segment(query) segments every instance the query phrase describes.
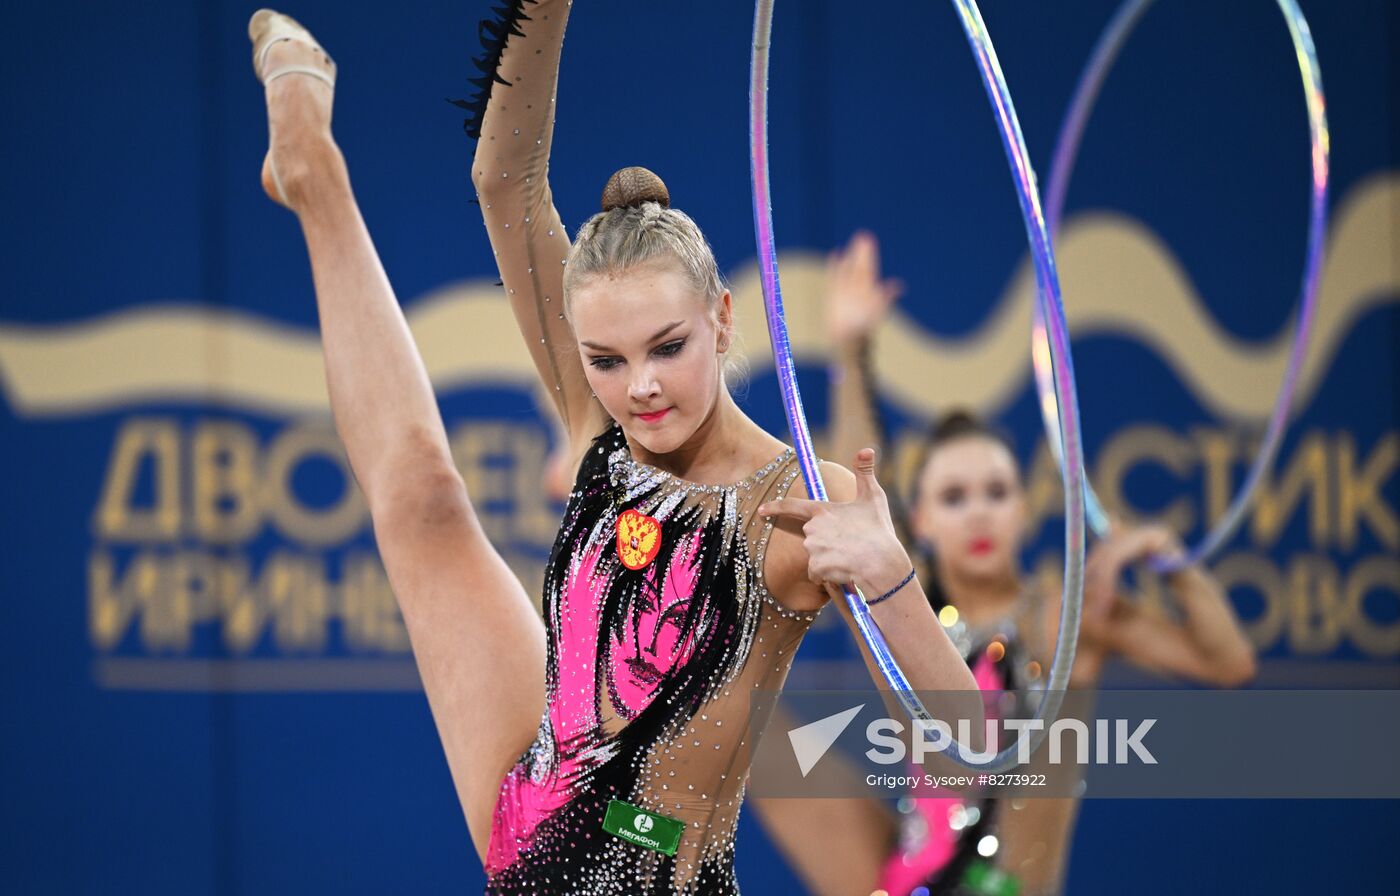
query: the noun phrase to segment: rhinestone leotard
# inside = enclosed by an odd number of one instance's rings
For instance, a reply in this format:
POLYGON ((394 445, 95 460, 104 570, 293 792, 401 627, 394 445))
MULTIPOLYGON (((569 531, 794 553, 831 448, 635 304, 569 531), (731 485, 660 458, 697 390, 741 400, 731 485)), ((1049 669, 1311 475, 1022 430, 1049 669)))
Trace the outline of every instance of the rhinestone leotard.
MULTIPOLYGON (((905 797, 899 800, 899 841, 882 869, 878 888, 894 896, 921 892, 930 896, 946 896, 967 891, 960 887, 970 865, 978 861, 979 849, 988 835, 995 835, 1005 809, 1004 801, 974 795, 967 797, 905 797)), ((984 707, 988 719, 1004 716, 1025 718, 1033 714, 1032 694, 1042 687, 1038 662, 1034 662, 1014 616, 972 628, 960 619, 948 627, 949 636, 970 667, 980 690, 995 697, 984 707)))
MULTIPOLYGON (((770 527, 755 511, 764 500, 785 494, 799 475, 790 450, 740 482, 720 487, 691 484, 633 460, 615 423, 595 437, 585 454, 546 573, 543 606, 547 638, 546 709, 534 742, 505 777, 495 809, 486 863, 489 894, 722 894, 738 892, 733 870, 734 832, 749 765, 747 719, 751 691, 780 689, 795 650, 813 617, 781 608, 764 587, 763 566, 770 527), (674 856, 650 850, 603 830, 605 811, 614 798, 685 825, 674 856)), ((570 5, 566 0, 510 0, 480 29, 487 42, 476 101, 467 101, 467 131, 479 138, 471 173, 508 301, 567 432, 600 432, 602 415, 588 388, 574 335, 564 314, 563 267, 571 247, 550 190, 548 178, 560 54, 570 5)))
POLYGON ((596 440, 585 458, 546 572, 544 606, 548 636, 547 709, 536 739, 504 780, 497 803, 487 863, 488 894, 738 893, 733 871, 734 831, 747 775, 749 694, 755 689, 778 690, 813 616, 782 608, 766 591, 761 570, 771 525, 754 512, 762 502, 785 494, 800 474, 791 448, 740 483, 724 486, 694 485, 632 460, 620 430, 614 425, 596 440), (678 820, 686 826, 673 858, 604 832, 604 814, 614 799, 678 820))

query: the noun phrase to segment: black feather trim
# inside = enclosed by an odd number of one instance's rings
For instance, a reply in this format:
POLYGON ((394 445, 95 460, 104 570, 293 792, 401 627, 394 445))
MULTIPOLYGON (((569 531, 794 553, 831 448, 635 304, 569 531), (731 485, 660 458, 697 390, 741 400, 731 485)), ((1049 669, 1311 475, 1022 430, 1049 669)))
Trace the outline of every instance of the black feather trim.
POLYGON ((510 86, 498 73, 501 57, 510 36, 523 36, 520 24, 531 19, 523 12, 527 3, 534 3, 538 0, 509 0, 492 10, 492 17, 481 20, 478 25, 478 37, 484 47, 484 54, 472 60, 481 76, 467 79, 473 88, 473 95, 466 99, 447 100, 453 105, 465 111, 467 115, 463 123, 464 130, 471 139, 480 140, 483 119, 495 84, 510 86))

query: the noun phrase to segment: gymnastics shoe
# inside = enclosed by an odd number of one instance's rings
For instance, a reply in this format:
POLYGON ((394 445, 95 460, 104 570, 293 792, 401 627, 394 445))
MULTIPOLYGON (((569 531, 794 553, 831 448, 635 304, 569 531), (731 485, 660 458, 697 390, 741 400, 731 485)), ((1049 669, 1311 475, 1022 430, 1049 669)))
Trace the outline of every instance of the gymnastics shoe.
POLYGON ((335 64, 307 30, 292 18, 269 9, 259 9, 249 20, 248 33, 253 45, 253 65, 255 73, 268 91, 268 104, 270 139, 262 175, 263 184, 270 196, 288 208, 292 207, 274 159, 274 150, 280 144, 276 136, 272 135, 274 118, 278 118, 278 131, 286 130, 289 124, 294 131, 296 122, 286 122, 285 108, 278 109, 285 114, 274 116, 271 84, 287 75, 301 75, 323 83, 329 90, 320 97, 307 97, 313 108, 309 123, 316 123, 315 119, 324 117, 323 125, 328 134, 336 71, 335 64), (296 49, 280 48, 275 61, 269 62, 270 50, 284 42, 292 44, 296 49))

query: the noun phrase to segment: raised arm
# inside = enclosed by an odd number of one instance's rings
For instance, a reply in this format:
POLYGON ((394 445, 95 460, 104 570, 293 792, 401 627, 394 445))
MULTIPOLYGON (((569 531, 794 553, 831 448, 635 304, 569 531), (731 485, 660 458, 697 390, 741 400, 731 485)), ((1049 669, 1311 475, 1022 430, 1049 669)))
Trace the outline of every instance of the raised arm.
MULTIPOLYGON (((1217 687, 1240 687, 1254 678, 1257 665, 1254 651, 1218 582, 1199 567, 1187 567, 1166 579, 1181 612, 1179 619, 1123 595, 1120 585, 1124 568, 1153 555, 1170 555, 1182 549, 1172 532, 1158 526, 1130 527, 1115 526, 1111 535, 1094 546, 1087 560, 1079 646, 1071 679, 1071 688, 1097 688, 1103 662, 1113 656, 1152 673, 1217 687)), ((1059 607, 1057 590, 1046 588, 1055 597, 1042 605, 1040 623, 1047 635, 1045 642, 1036 646, 1038 653, 1048 652, 1057 627, 1059 607)))
POLYGON ((472 177, 504 287, 544 388, 553 399, 576 456, 605 423, 604 411, 591 395, 571 328, 564 316, 563 269, 570 244, 549 187, 548 174, 561 48, 570 8, 567 0, 510 3, 498 39, 503 41, 494 81, 485 82, 486 101, 472 171, 472 177))
POLYGON ((1106 648, 1143 669, 1219 687, 1239 687, 1253 678, 1256 670, 1255 653, 1218 582, 1199 567, 1186 567, 1166 579, 1182 615, 1178 621, 1161 611, 1118 596, 1117 584, 1124 566, 1152 555, 1180 553, 1181 546, 1169 529, 1149 526, 1117 530, 1093 549, 1086 567, 1086 593, 1105 592, 1115 595, 1100 618, 1088 621, 1098 631, 1106 648))
POLYGON ((826 278, 826 311, 828 331, 833 353, 829 368, 831 380, 830 455, 842 458, 853 457, 861 448, 874 447, 883 455, 885 434, 881 424, 868 362, 873 332, 886 317, 891 306, 903 290, 902 284, 893 280, 881 280, 878 242, 867 230, 855 233, 847 247, 834 252, 828 262, 826 278))

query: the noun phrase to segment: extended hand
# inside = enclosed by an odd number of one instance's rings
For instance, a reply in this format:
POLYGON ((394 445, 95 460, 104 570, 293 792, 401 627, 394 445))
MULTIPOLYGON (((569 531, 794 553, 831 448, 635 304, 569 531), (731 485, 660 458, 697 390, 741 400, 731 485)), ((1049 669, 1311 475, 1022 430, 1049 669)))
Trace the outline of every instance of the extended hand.
POLYGON ((853 467, 855 479, 855 497, 848 502, 830 502, 788 497, 768 502, 759 508, 759 514, 801 522, 808 559, 808 576, 814 582, 831 588, 853 583, 872 599, 898 583, 910 569, 910 561, 895 532, 886 496, 875 475, 875 450, 866 448, 857 453, 853 467))
POLYGON ((1120 524, 1112 527, 1108 537, 1098 542, 1090 552, 1085 565, 1084 603, 1082 630, 1086 638, 1104 639, 1109 635, 1115 605, 1119 598, 1119 584, 1125 568, 1153 555, 1169 557, 1180 555, 1182 548, 1174 533, 1162 526, 1125 527, 1120 524))
POLYGON ((827 295, 826 306, 829 335, 834 345, 845 345, 868 336, 885 317, 892 305, 904 291, 904 284, 897 279, 881 280, 878 242, 869 231, 858 231, 845 248, 834 251, 829 258, 827 266, 827 295))

